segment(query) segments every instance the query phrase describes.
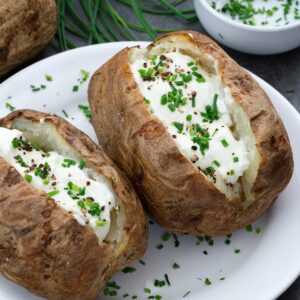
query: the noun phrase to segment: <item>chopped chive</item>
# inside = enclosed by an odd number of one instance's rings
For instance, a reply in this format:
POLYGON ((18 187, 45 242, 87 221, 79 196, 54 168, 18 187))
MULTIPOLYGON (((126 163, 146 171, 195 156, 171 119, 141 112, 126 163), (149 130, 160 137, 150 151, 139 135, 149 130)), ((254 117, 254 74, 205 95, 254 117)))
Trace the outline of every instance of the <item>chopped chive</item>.
POLYGON ((235 170, 231 169, 233 170, 230 170, 230 174, 232 177, 235 173, 235 170))
POLYGON ((90 73, 82 69, 80 70, 82 77, 79 82, 81 83, 79 84, 83 84, 89 77, 89 75, 90 73))
POLYGON ((155 247, 159 250, 160 250, 164 247, 163 244, 159 244, 155 247))
POLYGON ((182 133, 184 126, 182 123, 174 122, 173 123, 173 124, 176 128, 178 131, 178 133, 182 133))
POLYGON ((161 238, 163 242, 164 241, 165 242, 169 240, 171 236, 172 235, 168 232, 164 232, 161 238))
POLYGON ((50 192, 49 191, 48 195, 50 198, 56 196, 58 193, 59 195, 59 190, 54 190, 50 192))
POLYGON ((173 269, 179 269, 180 267, 180 265, 176 263, 175 263, 172 265, 173 269))
POLYGON ((221 140, 222 145, 226 148, 226 147, 230 146, 229 145, 226 139, 222 139, 224 140, 221 140))
POLYGON ((214 160, 213 163, 215 165, 218 167, 222 166, 221 165, 217 160, 214 160))
POLYGON ((235 249, 234 253, 237 254, 238 254, 242 251, 239 249, 235 249))
POLYGON ((183 86, 184 84, 184 82, 182 81, 177 81, 174 83, 178 86, 183 86))
POLYGON ((80 208, 85 208, 85 204, 84 201, 80 200, 77 202, 77 203, 80 208))
POLYGON ((187 115, 186 118, 187 121, 191 121, 192 119, 192 115, 187 115))
POLYGON ((79 90, 79 86, 78 85, 74 85, 72 89, 73 92, 77 92, 79 90))
POLYGON ((206 286, 207 285, 211 285, 212 283, 209 278, 206 278, 204 282, 206 286))
POLYGON ((172 113, 173 112, 176 110, 176 106, 174 104, 170 103, 169 105, 168 103, 168 107, 172 113))
POLYGON ((53 81, 53 79, 51 75, 47 74, 45 74, 45 79, 48 81, 53 81))
POLYGON ((150 288, 146 288, 145 286, 144 291, 146 293, 152 294, 151 293, 151 289, 150 288))
POLYGON ((187 63, 187 66, 191 67, 192 66, 196 63, 194 61, 190 61, 192 62, 187 63))
POLYGON ((165 279, 169 287, 170 286, 171 286, 168 275, 166 274, 164 274, 165 279))
POLYGON ((18 148, 20 146, 19 141, 14 139, 14 141, 13 139, 11 143, 14 149, 18 148))
POLYGON ((106 225, 106 221, 104 220, 96 220, 95 222, 96 226, 100 227, 104 227, 106 225))
POLYGON ((233 160, 235 162, 239 162, 239 157, 234 157, 233 160))
POLYGON ((124 267, 126 268, 122 269, 122 272, 126 274, 128 273, 132 273, 136 271, 136 268, 132 267, 124 267))
POLYGON ((193 96, 192 99, 192 106, 194 109, 195 105, 195 96, 193 96))
POLYGON ((252 224, 250 224, 246 226, 246 229, 248 232, 252 232, 253 231, 253 227, 252 224))
POLYGON ((90 119, 91 117, 91 112, 89 106, 83 105, 78 105, 78 108, 83 112, 87 119, 90 119))
POLYGON ((32 181, 32 176, 28 174, 26 174, 25 173, 24 178, 28 183, 31 183, 32 181))
POLYGON ((158 287, 162 287, 165 286, 165 282, 166 281, 162 280, 155 279, 154 284, 154 286, 158 287))
POLYGON ((141 260, 139 260, 139 263, 142 265, 146 265, 145 261, 141 260))
POLYGON ((67 119, 69 116, 65 110, 62 110, 62 112, 65 116, 67 119))
POLYGON ((85 161, 81 159, 79 165, 79 169, 83 170, 85 166, 85 161))
POLYGON ((259 228, 258 226, 255 230, 257 234, 260 234, 261 230, 260 226, 259 228))
POLYGON ((183 296, 183 298, 184 298, 190 294, 192 292, 190 291, 186 292, 183 296))
POLYGON ((204 77, 200 78, 196 78, 196 81, 199 83, 207 82, 206 81, 204 77))
POLYGON ((62 162, 62 167, 66 168, 70 168, 71 166, 76 165, 76 161, 75 161, 71 159, 64 159, 63 164, 62 162))
POLYGON ((44 185, 48 185, 50 181, 50 178, 48 177, 44 179, 43 182, 44 185))
POLYGON ((150 100, 144 97, 143 99, 146 104, 150 104, 150 100))
POLYGON ((6 104, 6 108, 10 110, 11 112, 14 111, 15 111, 15 107, 11 105, 11 104, 7 102, 6 104))

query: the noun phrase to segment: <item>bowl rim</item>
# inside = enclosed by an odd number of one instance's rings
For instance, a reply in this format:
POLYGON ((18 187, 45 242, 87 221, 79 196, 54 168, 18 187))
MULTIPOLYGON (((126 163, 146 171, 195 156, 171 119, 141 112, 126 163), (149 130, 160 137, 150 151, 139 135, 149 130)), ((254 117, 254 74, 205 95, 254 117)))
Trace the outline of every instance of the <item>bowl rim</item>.
POLYGON ((224 16, 224 15, 218 12, 210 6, 207 0, 194 0, 194 3, 197 2, 201 3, 205 9, 215 17, 221 20, 222 21, 240 29, 255 32, 269 32, 267 33, 274 32, 281 32, 290 30, 300 26, 300 20, 294 23, 282 26, 274 27, 269 27, 265 28, 256 26, 252 26, 245 24, 240 23, 233 20, 224 16))

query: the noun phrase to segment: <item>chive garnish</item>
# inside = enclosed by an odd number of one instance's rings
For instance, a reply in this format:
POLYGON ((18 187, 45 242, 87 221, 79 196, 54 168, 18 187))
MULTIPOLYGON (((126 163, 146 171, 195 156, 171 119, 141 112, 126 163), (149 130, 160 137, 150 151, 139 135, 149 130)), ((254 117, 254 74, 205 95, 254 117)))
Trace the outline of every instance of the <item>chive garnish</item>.
POLYGON ((139 260, 139 263, 143 265, 146 265, 145 261, 141 260, 139 260))
POLYGON ((160 250, 164 247, 163 244, 159 244, 155 247, 159 250, 160 250))
POLYGON ((252 224, 248 224, 246 227, 246 229, 248 232, 252 232, 253 231, 253 227, 252 224))
POLYGON ((192 292, 190 291, 186 292, 183 296, 183 298, 184 298, 190 294, 192 292))
POLYGON ((190 122, 192 119, 192 115, 187 115, 186 118, 186 120, 190 122))
POLYGON ((126 274, 128 273, 132 273, 136 271, 136 268, 132 267, 124 267, 126 268, 122 269, 122 272, 126 274))
POLYGON ((65 110, 62 110, 62 112, 65 116, 67 119, 69 116, 65 110))
POLYGON ((164 274, 165 279, 169 287, 170 286, 171 286, 168 275, 166 274, 164 274))
POLYGON ((85 161, 81 159, 79 165, 79 169, 83 170, 85 166, 85 161))
POLYGON ((212 283, 209 278, 206 278, 204 282, 206 286, 207 285, 211 285, 212 283))
POLYGON ((155 279, 154 284, 154 286, 158 287, 162 287, 166 285, 164 284, 166 284, 164 280, 161 280, 155 279))
POLYGON ((6 104, 6 108, 10 110, 11 112, 14 111, 15 111, 15 107, 11 105, 11 104, 7 102, 6 104))
POLYGON ((222 144, 225 148, 229 146, 229 145, 226 139, 222 139, 221 142, 222 144))
POLYGON ((201 112, 201 116, 203 117, 203 122, 210 122, 210 123, 214 121, 219 119, 219 115, 217 106, 218 94, 215 94, 213 100, 213 104, 212 106, 208 105, 205 108, 205 112, 201 112))
POLYGON ((58 193, 59 195, 59 190, 54 190, 50 192, 48 192, 48 195, 50 198, 56 196, 58 193))
POLYGON ((51 75, 47 74, 45 74, 45 79, 50 82, 51 81, 53 81, 53 79, 51 75))
POLYGON ((91 118, 91 114, 89 106, 82 105, 78 105, 78 107, 81 111, 82 109, 82 111, 86 117, 86 118, 90 119, 91 118))
POLYGON ((79 207, 84 208, 85 208, 85 204, 84 201, 80 200, 77 202, 77 203, 79 207))
POLYGON ((175 263, 172 265, 173 269, 179 269, 180 267, 180 265, 176 263, 175 263))
POLYGON ((75 161, 71 159, 64 159, 63 164, 62 162, 62 167, 66 168, 70 168, 71 166, 76 165, 76 161, 75 161))
POLYGON ((182 133, 184 126, 182 123, 175 122, 171 123, 175 126, 178 131, 178 133, 182 133))
POLYGON ((169 240, 171 236, 172 235, 168 232, 164 232, 161 238, 161 240, 165 242, 169 240))
POLYGON ((50 178, 48 177, 44 179, 43 182, 44 185, 48 185, 50 181, 50 178))
POLYGON ((218 167, 222 166, 221 165, 217 160, 214 160, 213 163, 215 165, 218 167))
POLYGON ((233 162, 239 162, 239 157, 234 157, 233 160, 233 162))
POLYGON ((24 178, 28 183, 31 183, 32 181, 32 176, 28 174, 26 174, 25 173, 24 178))

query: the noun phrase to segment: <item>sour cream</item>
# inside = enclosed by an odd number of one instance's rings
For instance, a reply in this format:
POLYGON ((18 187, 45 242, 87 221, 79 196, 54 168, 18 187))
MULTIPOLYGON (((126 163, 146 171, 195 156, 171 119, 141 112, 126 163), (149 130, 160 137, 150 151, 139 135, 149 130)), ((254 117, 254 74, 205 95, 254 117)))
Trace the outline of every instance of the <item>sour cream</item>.
POLYGON ((233 100, 230 93, 222 84, 219 76, 208 73, 190 57, 176 51, 151 59, 139 58, 130 66, 137 84, 151 112, 160 119, 171 136, 182 154, 192 163, 194 167, 204 172, 214 182, 221 180, 228 185, 234 185, 249 166, 248 153, 245 140, 235 138, 232 130, 233 124, 231 116, 231 111, 233 100), (174 108, 173 104, 177 102, 166 102, 166 97, 170 100, 169 93, 175 88, 180 95, 181 103, 174 108), (217 117, 208 120, 207 115, 215 107, 217 111, 217 117), (207 146, 201 144, 203 140, 207 142, 207 146))
POLYGON ((30 143, 26 146, 20 144, 20 140, 27 142, 20 131, 16 130, 12 130, 0 127, 0 135, 1 139, 0 148, 0 156, 16 169, 32 186, 41 191, 48 193, 49 197, 55 201, 61 207, 72 214, 79 224, 84 225, 89 224, 95 231, 100 241, 104 240, 109 231, 110 225, 110 211, 116 207, 116 201, 115 196, 106 178, 100 175, 90 168, 86 168, 84 162, 73 158, 65 157, 53 151, 46 153, 38 149, 32 143, 33 149, 30 143))
POLYGON ((227 0, 209 0, 210 5, 220 13, 233 20, 240 23, 258 27, 269 28, 283 26, 295 23, 300 21, 300 0, 263 0, 265 1, 257 0, 233 0, 235 1, 227 0))

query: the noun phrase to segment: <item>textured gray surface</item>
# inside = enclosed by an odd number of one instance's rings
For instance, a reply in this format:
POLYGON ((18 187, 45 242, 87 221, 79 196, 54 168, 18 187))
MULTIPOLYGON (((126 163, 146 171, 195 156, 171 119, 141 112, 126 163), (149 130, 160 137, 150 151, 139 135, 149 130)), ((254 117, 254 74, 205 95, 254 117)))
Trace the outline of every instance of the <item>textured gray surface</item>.
MULTIPOLYGON (((283 54, 270 56, 258 56, 240 53, 226 48, 224 49, 241 65, 265 80, 274 87, 288 99, 300 113, 300 47, 294 50, 283 54)), ((151 24, 158 28, 190 29, 205 32, 200 23, 196 22, 192 24, 186 25, 172 17, 164 17, 148 15, 147 18, 151 24)), ((297 280, 278 300, 300 300, 300 276, 297 280)), ((114 4, 119 13, 127 19, 134 21, 135 19, 128 9, 122 5, 114 3, 117 1, 114 0, 110 1, 114 4)), ((50 45, 37 59, 38 60, 42 59, 56 53, 50 45)), ((145 34, 137 33, 136 35, 139 40, 147 40, 148 38, 145 34)), ((192 0, 188 0, 186 4, 187 7, 192 7, 192 0)), ((283 253, 283 255, 288 255, 288 253, 283 253)), ((298 237, 290 237, 294 239, 298 237)), ((79 11, 79 6, 77 2, 78 9, 79 11)))

